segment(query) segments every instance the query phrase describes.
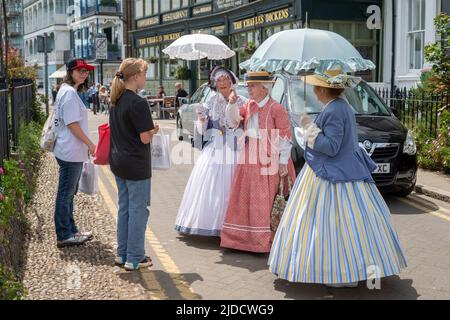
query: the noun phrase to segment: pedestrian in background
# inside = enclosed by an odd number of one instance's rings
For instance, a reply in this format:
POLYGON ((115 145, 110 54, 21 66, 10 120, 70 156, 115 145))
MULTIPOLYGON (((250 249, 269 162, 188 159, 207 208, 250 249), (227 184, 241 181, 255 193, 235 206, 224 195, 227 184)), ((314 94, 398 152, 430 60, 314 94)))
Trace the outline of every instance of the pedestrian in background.
POLYGON ((157 97, 158 99, 162 99, 166 96, 165 89, 163 86, 160 86, 158 89, 157 97))
POLYGON ((57 88, 57 84, 55 84, 52 88, 52 98, 53 104, 55 104, 58 91, 57 88))
POLYGON ((101 109, 101 112, 104 114, 108 114, 109 112, 109 110, 110 96, 106 87, 104 86, 102 86, 99 93, 99 97, 101 109))
POLYGON ((67 246, 82 245, 93 237, 92 232, 79 232, 74 220, 73 214, 74 208, 74 197, 78 188, 78 183, 80 179, 84 162, 88 160, 89 154, 94 156, 96 147, 94 143, 89 139, 88 118, 86 107, 78 94, 87 90, 87 81, 90 71, 94 70, 94 66, 88 65, 83 59, 74 59, 67 63, 67 74, 57 95, 54 109, 55 113, 55 129, 57 138, 53 152, 59 166, 59 180, 55 208, 55 226, 57 237, 57 246, 61 248, 67 246))
POLYGON ((99 96, 100 92, 101 84, 97 83, 96 86, 93 96, 93 102, 94 114, 97 114, 99 111, 100 113, 100 100, 99 96))
POLYGON ((113 81, 111 98, 112 106, 110 116, 111 142, 110 159, 110 167, 115 176, 118 189, 119 205, 117 233, 118 248, 115 263, 129 271, 151 266, 153 261, 145 255, 145 235, 149 214, 151 183, 151 151, 150 144, 154 135, 159 131, 158 125, 154 125, 147 101, 137 94, 138 90, 143 89, 146 83, 147 63, 141 59, 130 58, 123 61, 113 81))
POLYGON ((175 89, 176 89, 175 94, 176 98, 175 101, 175 105, 177 108, 181 105, 180 104, 179 98, 185 98, 189 96, 189 94, 183 89, 182 84, 178 82, 178 83, 175 84, 175 89))

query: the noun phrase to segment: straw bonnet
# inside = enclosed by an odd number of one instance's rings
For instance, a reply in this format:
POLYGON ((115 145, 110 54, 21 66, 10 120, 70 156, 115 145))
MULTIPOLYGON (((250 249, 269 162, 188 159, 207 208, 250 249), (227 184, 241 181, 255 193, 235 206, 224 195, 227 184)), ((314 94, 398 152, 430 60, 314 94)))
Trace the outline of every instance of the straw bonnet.
POLYGON ((253 83, 273 83, 275 82, 272 77, 270 73, 266 71, 260 71, 256 72, 252 71, 250 71, 245 75, 244 79, 246 83, 246 84, 253 83))
POLYGON ((308 84, 321 87, 339 89, 352 88, 356 86, 361 81, 361 77, 356 77, 345 74, 341 69, 336 69, 334 70, 328 70, 323 73, 316 73, 312 75, 309 75, 302 77, 302 81, 304 81, 308 84))

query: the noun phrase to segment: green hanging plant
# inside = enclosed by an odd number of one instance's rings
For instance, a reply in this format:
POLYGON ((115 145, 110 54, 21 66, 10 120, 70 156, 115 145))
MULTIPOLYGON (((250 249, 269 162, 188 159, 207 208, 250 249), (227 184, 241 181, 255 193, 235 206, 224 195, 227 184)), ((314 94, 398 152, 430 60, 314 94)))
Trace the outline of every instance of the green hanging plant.
POLYGON ((257 49, 254 43, 252 42, 247 42, 249 43, 245 44, 244 45, 242 48, 242 52, 243 52, 249 55, 252 55, 256 50, 257 49))
POLYGON ((175 78, 178 80, 186 80, 190 79, 192 74, 190 69, 186 66, 180 66, 176 69, 175 78))
POLYGON ((154 64, 158 62, 159 58, 155 56, 151 56, 147 58, 147 61, 150 63, 154 64))

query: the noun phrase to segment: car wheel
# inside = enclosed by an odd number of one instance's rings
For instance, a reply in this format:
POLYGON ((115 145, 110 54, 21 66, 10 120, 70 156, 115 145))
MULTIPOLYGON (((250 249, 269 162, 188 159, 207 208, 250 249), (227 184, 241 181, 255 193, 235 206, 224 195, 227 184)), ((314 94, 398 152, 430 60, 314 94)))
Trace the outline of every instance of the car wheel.
POLYGON ((177 119, 176 123, 178 139, 179 141, 183 141, 184 140, 183 131, 183 127, 181 122, 181 118, 179 114, 177 114, 177 119))
POLYGON ((405 189, 398 191, 391 194, 397 197, 406 197, 411 194, 414 190, 415 189, 415 185, 412 186, 412 187, 405 189))

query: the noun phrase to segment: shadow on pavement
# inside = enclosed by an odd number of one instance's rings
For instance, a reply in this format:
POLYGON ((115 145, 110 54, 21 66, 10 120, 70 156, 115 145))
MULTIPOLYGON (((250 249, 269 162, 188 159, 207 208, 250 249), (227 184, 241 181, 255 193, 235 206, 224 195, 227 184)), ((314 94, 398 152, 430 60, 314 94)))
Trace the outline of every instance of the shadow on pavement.
POLYGON ((392 214, 397 215, 413 215, 424 214, 435 211, 439 210, 439 206, 429 200, 412 195, 402 198, 391 196, 384 196, 385 200, 392 214), (415 207, 420 205, 420 208, 415 207), (411 202, 411 205, 407 204, 411 202))
POLYGON ((195 273, 174 274, 165 272, 161 270, 143 269, 138 272, 128 272, 124 271, 119 274, 121 280, 134 284, 140 284, 154 299, 185 300, 198 300, 203 298, 199 295, 190 291, 190 286, 197 281, 203 281, 203 278, 199 274, 195 273))
POLYGON ((394 300, 417 300, 419 296, 415 288, 412 287, 413 280, 409 279, 401 279, 397 276, 393 276, 381 279, 381 289, 370 290, 367 286, 365 281, 360 281, 358 288, 329 288, 324 285, 318 284, 313 284, 291 283, 285 280, 279 279, 274 281, 274 290, 285 293, 285 298, 297 300, 301 299, 314 300, 321 299, 328 300, 381 300, 385 299, 394 300))
POLYGON ((218 237, 214 237, 198 236, 188 235, 178 234, 177 239, 178 240, 186 245, 190 247, 193 247, 198 249, 213 250, 220 250, 220 238, 218 237))
POLYGON ((69 247, 63 248, 59 250, 60 256, 61 259, 68 262, 77 262, 75 261, 84 262, 96 266, 110 266, 114 265, 114 248, 111 246, 98 241, 92 241, 82 246, 74 247, 69 247))
POLYGON ((232 266, 239 268, 243 268, 248 270, 251 272, 255 272, 264 270, 268 270, 267 261, 268 263, 269 254, 253 253, 235 250, 229 249, 222 249, 221 257, 221 261, 216 264, 222 264, 232 266))

